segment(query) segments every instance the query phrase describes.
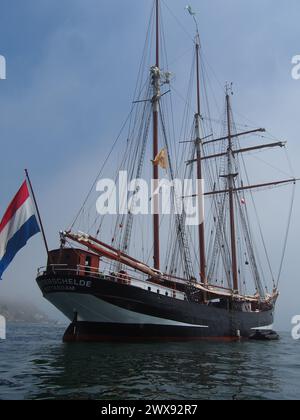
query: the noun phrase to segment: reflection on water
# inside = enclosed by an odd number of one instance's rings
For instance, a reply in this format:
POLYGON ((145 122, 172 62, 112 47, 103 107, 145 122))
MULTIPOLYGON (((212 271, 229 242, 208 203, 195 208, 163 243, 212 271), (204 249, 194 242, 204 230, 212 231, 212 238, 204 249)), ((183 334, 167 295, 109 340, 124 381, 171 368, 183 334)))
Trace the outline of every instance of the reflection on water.
POLYGON ((112 344, 61 344, 62 330, 55 327, 19 327, 14 327, 7 342, 0 344, 0 398, 20 398, 43 399, 47 398, 88 399, 248 399, 299 398, 300 367, 297 355, 300 343, 293 342, 286 334, 280 343, 245 342, 237 343, 216 343, 198 342, 194 343, 112 344))

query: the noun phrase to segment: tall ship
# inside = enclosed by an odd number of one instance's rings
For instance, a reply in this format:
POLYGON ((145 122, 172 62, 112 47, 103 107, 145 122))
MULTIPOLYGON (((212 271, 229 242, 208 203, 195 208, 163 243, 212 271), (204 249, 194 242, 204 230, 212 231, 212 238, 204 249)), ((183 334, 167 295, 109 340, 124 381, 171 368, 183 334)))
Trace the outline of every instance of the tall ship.
MULTIPOLYGON (((205 79, 206 72, 196 16, 190 7, 187 8, 196 25, 196 36, 193 42, 194 55, 190 74, 187 99, 179 96, 167 64, 161 5, 159 0, 154 0, 144 51, 134 98, 129 115, 116 142, 112 143, 112 148, 97 179, 104 176, 116 179, 126 172, 131 186, 124 196, 118 195, 119 200, 126 204, 127 211, 119 211, 114 215, 95 212, 96 181, 71 226, 60 234, 60 247, 49 252, 47 266, 39 269, 37 282, 45 298, 71 321, 64 335, 64 342, 85 342, 135 340, 179 340, 248 338, 255 330, 273 325, 276 302, 279 295, 278 284, 258 217, 254 193, 291 185, 293 196, 296 180, 293 174, 281 180, 267 179, 263 182, 253 182, 249 169, 261 177, 265 175, 253 164, 248 168, 245 156, 285 148, 285 142, 271 137, 265 129, 235 124, 232 100, 232 84, 227 84, 225 90, 225 106, 218 121, 211 118, 205 79), (162 211, 162 194, 161 181, 164 177, 169 181, 192 180, 198 188, 181 193, 175 188, 170 189, 171 214, 167 215, 162 211), (148 202, 141 197, 142 179, 151 179, 154 186, 148 202), (194 206, 198 222, 191 225, 187 202, 194 206), (185 102, 181 111, 175 112, 177 100, 185 102), (146 205, 153 210, 148 216, 141 211, 146 205), (176 134, 179 119, 184 121, 176 134), (258 145, 253 139, 261 139, 258 145)), ((184 60, 184 68, 189 69, 184 60)))

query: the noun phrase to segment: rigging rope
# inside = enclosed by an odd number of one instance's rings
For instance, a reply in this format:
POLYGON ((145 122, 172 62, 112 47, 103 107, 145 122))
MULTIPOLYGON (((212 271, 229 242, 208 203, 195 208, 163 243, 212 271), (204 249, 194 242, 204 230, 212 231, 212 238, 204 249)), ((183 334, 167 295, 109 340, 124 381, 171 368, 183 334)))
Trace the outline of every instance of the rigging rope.
MULTIPOLYGON (((128 122, 130 122, 133 114, 134 108, 134 103, 125 121, 122 126, 120 131, 116 139, 113 144, 111 149, 107 156, 90 189, 88 192, 86 197, 72 224, 71 223, 70 229, 72 230, 77 222, 83 211, 92 193, 99 178, 102 174, 112 154, 115 149, 128 122)), ((153 23, 155 11, 155 5, 153 2, 152 10, 150 15, 146 37, 144 46, 143 53, 139 68, 136 86, 133 97, 135 99, 138 91, 140 95, 143 90, 142 83, 143 85, 143 79, 142 74, 145 62, 147 58, 146 56, 147 52, 147 45, 151 36, 151 32, 153 35, 153 23)))
POLYGON ((276 288, 278 289, 279 284, 280 282, 283 269, 284 262, 287 248, 288 240, 289 235, 290 231, 292 216, 294 204, 296 191, 296 183, 294 183, 292 193, 292 197, 291 204, 289 212, 288 221, 283 250, 279 271, 276 288))
POLYGON ((125 121, 109 153, 106 158, 91 187, 83 203, 72 224, 70 228, 70 230, 72 230, 83 210, 89 199, 90 195, 91 195, 100 176, 101 176, 104 169, 116 146, 118 142, 119 141, 124 129, 126 126, 131 116, 133 110, 133 106, 125 121))

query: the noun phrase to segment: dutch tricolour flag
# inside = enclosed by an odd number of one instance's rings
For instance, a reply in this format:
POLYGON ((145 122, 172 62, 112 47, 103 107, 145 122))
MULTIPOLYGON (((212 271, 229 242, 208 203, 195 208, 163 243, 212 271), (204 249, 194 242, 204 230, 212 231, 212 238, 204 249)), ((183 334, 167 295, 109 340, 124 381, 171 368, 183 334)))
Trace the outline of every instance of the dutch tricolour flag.
POLYGON ((34 205, 28 190, 27 182, 25 181, 9 206, 0 224, 0 280, 3 273, 19 251, 24 247, 29 239, 40 231, 40 229, 35 214, 34 205))

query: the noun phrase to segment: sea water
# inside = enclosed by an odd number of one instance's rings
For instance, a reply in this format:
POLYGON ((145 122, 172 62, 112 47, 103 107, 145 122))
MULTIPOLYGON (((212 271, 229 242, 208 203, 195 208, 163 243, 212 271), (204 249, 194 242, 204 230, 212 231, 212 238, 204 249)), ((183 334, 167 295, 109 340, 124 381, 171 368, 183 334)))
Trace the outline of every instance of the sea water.
POLYGON ((243 341, 234 343, 206 342, 175 343, 103 344, 62 344, 62 337, 65 327, 43 325, 7 324, 7 339, 0 342, 0 399, 51 399, 146 400, 164 399, 169 400, 236 399, 270 399, 300 399, 300 341, 294 341, 289 333, 282 333, 280 342, 259 342, 243 341))

